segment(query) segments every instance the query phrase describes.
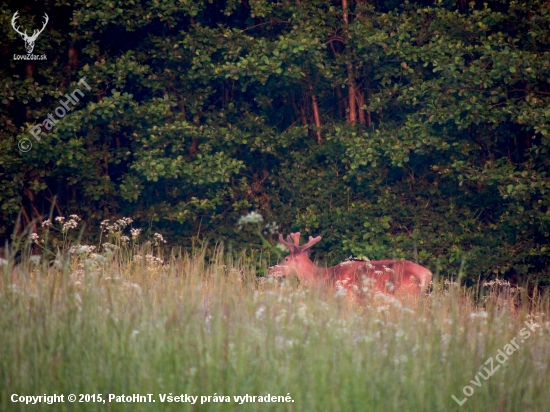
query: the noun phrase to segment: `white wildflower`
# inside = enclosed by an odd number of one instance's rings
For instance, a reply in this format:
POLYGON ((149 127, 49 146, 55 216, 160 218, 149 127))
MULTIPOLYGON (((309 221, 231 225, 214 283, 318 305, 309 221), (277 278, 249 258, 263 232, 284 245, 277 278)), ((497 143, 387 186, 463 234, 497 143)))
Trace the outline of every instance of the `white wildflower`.
POLYGON ((338 298, 347 296, 347 290, 345 288, 341 287, 337 287, 337 289, 334 295, 335 298, 338 298))
POLYGON ((77 218, 78 219, 74 219, 72 218, 62 225, 62 232, 64 233, 68 231, 69 229, 73 229, 77 227, 80 219, 80 218, 77 217, 79 216, 73 215, 70 216, 76 216, 77 218))
POLYGON ((161 243, 166 243, 166 239, 165 241, 163 237, 161 234, 157 233, 155 233, 154 236, 156 242, 161 243))
POLYGON ((41 256, 39 255, 34 255, 30 256, 29 260, 31 264, 32 265, 36 265, 40 264, 41 258, 41 256))
POLYGON ((161 265, 165 262, 163 260, 159 258, 149 254, 145 256, 145 257, 148 263, 161 265))
POLYGON ((366 286, 371 286, 377 283, 377 280, 366 276, 367 275, 362 275, 362 283, 366 286))
POLYGON ((129 218, 122 218, 118 220, 114 223, 112 224, 111 225, 109 219, 102 221, 100 225, 104 233, 119 233, 125 227, 130 224, 133 220, 129 218))
POLYGON ((279 312, 279 314, 275 317, 275 321, 278 323, 284 320, 286 316, 286 311, 285 309, 281 309, 279 312))
POLYGON ((277 222, 273 222, 271 223, 267 223, 264 228, 264 234, 268 234, 272 235, 278 233, 279 227, 276 223, 277 222))
POLYGON ((241 230, 244 225, 251 224, 261 224, 264 220, 261 214, 260 215, 257 211, 253 211, 245 215, 240 217, 237 223, 238 230, 241 230))
POLYGON ((495 279, 497 280, 487 281, 482 283, 482 286, 490 287, 495 286, 501 286, 508 287, 512 286, 510 282, 506 280, 499 279, 495 279))
POLYGON ((78 245, 71 247, 69 250, 69 252, 74 254, 75 253, 78 255, 84 255, 90 253, 92 253, 96 248, 95 246, 85 245, 78 245))
POLYGON ((476 318, 486 319, 488 317, 488 313, 484 311, 479 311, 478 313, 474 312, 470 313, 469 317, 473 319, 476 318))
POLYGON ((124 228, 129 225, 133 222, 133 219, 124 217, 118 220, 117 220, 115 224, 121 228, 124 228))
POLYGON ((255 315, 255 317, 258 319, 263 319, 265 310, 265 306, 261 306, 256 310, 255 315))
POLYGON ((114 250, 118 249, 118 246, 107 242, 107 243, 102 244, 102 247, 106 250, 114 250))
POLYGON ((96 253, 92 253, 91 255, 90 253, 90 259, 94 260, 95 261, 99 264, 102 265, 106 263, 106 258, 102 255, 96 253))

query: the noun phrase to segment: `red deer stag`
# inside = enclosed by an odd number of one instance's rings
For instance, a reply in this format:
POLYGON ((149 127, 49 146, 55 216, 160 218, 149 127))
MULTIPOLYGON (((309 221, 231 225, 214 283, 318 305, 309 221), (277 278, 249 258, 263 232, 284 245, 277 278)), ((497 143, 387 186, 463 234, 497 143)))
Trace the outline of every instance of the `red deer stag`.
POLYGON ((304 284, 312 284, 327 283, 362 291, 382 292, 388 294, 409 295, 418 295, 424 292, 432 278, 432 273, 427 269, 415 263, 405 260, 383 260, 377 261, 349 260, 342 262, 335 266, 324 268, 315 265, 308 256, 309 251, 312 246, 321 240, 320 236, 314 238, 310 236, 309 240, 305 245, 299 246, 300 232, 289 235, 286 241, 279 234, 279 242, 292 252, 275 266, 271 267, 269 271, 269 276, 284 276, 295 274, 304 284))

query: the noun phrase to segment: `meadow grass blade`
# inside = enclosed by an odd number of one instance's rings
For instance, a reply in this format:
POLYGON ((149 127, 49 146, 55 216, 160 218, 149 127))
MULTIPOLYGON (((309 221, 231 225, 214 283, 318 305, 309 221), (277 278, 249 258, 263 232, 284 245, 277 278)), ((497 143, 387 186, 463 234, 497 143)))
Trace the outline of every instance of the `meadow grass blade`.
POLYGON ((320 287, 308 289, 290 280, 258 279, 250 252, 226 256, 222 247, 203 248, 181 254, 179 267, 168 266, 175 258, 164 259, 150 243, 131 249, 120 248, 101 253, 60 251, 54 261, 31 262, 27 253, 17 268, 11 260, 1 266, 0 301, 0 411, 148 411, 156 410, 323 411, 485 410, 490 411, 545 410, 550 400, 548 389, 550 353, 548 342, 550 332, 548 296, 532 295, 506 284, 486 284, 482 298, 452 282, 433 284, 431 294, 418 301, 406 302, 378 295, 364 304, 320 287), (27 405, 10 401, 12 395, 55 394, 117 394, 153 394, 154 403, 71 403, 27 405), (451 396, 464 399, 463 390, 483 367, 485 361, 520 333, 529 319, 541 325, 493 376, 484 381, 460 408, 451 396), (233 396, 268 395, 290 395, 294 403, 235 403, 233 396), (186 403, 160 403, 159 394, 199 396, 199 406, 186 403), (200 405, 200 396, 231 396, 231 402, 211 402, 200 405))

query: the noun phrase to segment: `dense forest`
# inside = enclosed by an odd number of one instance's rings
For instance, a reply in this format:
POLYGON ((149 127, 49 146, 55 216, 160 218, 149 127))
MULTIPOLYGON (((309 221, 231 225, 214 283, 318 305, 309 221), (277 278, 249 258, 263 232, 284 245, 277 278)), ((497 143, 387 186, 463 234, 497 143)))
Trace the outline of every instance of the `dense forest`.
POLYGON ((330 264, 353 254, 373 259, 403 257, 453 276, 463 267, 469 280, 494 276, 550 283, 550 2, 544 0, 467 2, 462 0, 399 1, 395 0, 130 0, 24 1, 6 0, 0 6, 1 63, 0 70, 0 241, 10 240, 18 221, 37 228, 53 209, 54 216, 76 214, 87 222, 90 237, 101 220, 133 217, 133 226, 160 233, 173 244, 189 245, 192 238, 223 240, 245 248, 260 244, 254 234, 236 229, 239 217, 257 209, 267 222, 275 221, 283 233, 300 230, 304 235, 323 236, 316 255, 330 264), (31 53, 46 56, 45 60, 21 60, 16 57, 29 52, 18 30, 29 34, 42 28, 31 53))

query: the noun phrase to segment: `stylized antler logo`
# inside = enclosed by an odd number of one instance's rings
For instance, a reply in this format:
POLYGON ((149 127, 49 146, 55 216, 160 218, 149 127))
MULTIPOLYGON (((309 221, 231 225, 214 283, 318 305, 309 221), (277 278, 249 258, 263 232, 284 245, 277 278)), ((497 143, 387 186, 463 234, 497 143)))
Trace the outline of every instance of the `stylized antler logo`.
POLYGON ((21 36, 25 43, 25 47, 28 54, 32 53, 34 48, 35 42, 37 38, 45 28, 49 20, 48 16, 45 12, 45 20, 43 26, 40 30, 35 30, 32 36, 28 36, 26 32, 21 32, 16 25, 16 21, 18 17, 18 11, 13 15, 11 22, 13 29, 21 36))

